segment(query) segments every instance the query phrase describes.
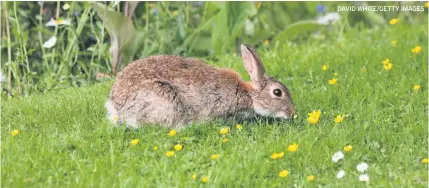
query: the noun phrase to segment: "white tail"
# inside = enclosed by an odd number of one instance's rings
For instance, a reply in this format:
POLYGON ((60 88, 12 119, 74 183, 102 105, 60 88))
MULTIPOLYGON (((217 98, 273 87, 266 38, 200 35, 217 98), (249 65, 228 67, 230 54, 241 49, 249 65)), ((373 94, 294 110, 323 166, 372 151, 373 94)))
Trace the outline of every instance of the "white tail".
POLYGON ((116 124, 118 120, 118 115, 117 111, 113 105, 111 100, 109 98, 105 104, 105 107, 107 111, 107 117, 112 123, 116 124))

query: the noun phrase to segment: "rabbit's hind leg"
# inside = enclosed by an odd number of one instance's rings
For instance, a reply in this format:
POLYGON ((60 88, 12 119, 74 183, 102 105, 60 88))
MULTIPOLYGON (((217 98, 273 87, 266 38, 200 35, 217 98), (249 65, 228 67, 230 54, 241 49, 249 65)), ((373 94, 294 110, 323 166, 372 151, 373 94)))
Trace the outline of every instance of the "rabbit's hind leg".
POLYGON ((181 98, 173 87, 165 82, 161 83, 157 83, 149 85, 141 89, 137 94, 133 100, 134 102, 128 105, 124 106, 124 117, 126 124, 133 127, 137 127, 141 123, 156 124, 172 128, 181 128, 186 124, 185 119, 183 111, 183 105, 180 99, 181 98), (145 89, 148 88, 155 88, 156 89, 145 89))

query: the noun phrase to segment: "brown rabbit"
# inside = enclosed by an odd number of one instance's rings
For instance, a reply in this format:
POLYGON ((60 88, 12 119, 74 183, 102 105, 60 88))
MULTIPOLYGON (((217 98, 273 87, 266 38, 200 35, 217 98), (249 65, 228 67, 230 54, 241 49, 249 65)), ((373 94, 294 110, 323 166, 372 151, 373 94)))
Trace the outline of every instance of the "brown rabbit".
POLYGON ((172 128, 181 128, 193 122, 209 121, 218 118, 237 117, 248 118, 257 114, 263 116, 278 117, 286 119, 293 117, 294 107, 289 90, 280 82, 267 76, 262 63, 255 50, 245 45, 241 45, 241 53, 245 67, 251 78, 251 82, 244 82, 236 71, 227 69, 215 68, 198 60, 169 55, 158 55, 135 61, 126 66, 118 75, 111 89, 110 98, 106 103, 109 119, 116 123, 118 120, 132 127, 137 127, 142 123, 150 123, 163 125, 172 128))

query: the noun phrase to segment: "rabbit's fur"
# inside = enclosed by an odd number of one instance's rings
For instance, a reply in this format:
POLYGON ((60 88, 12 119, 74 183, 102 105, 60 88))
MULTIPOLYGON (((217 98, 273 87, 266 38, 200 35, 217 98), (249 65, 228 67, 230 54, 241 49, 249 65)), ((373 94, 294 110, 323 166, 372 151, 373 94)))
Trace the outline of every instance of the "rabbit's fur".
POLYGON ((248 82, 243 81, 237 72, 232 70, 213 67, 198 60, 169 55, 158 55, 135 61, 126 66, 118 75, 112 87, 109 99, 106 104, 110 119, 115 123, 122 122, 131 127, 137 127, 143 123, 157 124, 179 129, 193 122, 209 121, 218 118, 237 117, 246 118, 259 115, 289 119, 294 114, 294 108, 289 91, 281 82, 266 76, 263 65, 255 51, 249 47, 242 44, 241 51, 244 63, 252 81, 248 82), (275 89, 280 90, 282 95, 277 97, 274 93, 275 89))

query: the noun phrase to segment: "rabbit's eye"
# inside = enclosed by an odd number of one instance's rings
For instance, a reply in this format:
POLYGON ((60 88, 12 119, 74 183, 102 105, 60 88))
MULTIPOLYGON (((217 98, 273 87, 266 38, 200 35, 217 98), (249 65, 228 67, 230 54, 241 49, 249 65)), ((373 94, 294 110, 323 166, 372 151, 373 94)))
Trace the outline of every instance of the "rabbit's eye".
POLYGON ((282 93, 280 89, 274 89, 273 92, 275 96, 280 97, 282 96, 282 93))

